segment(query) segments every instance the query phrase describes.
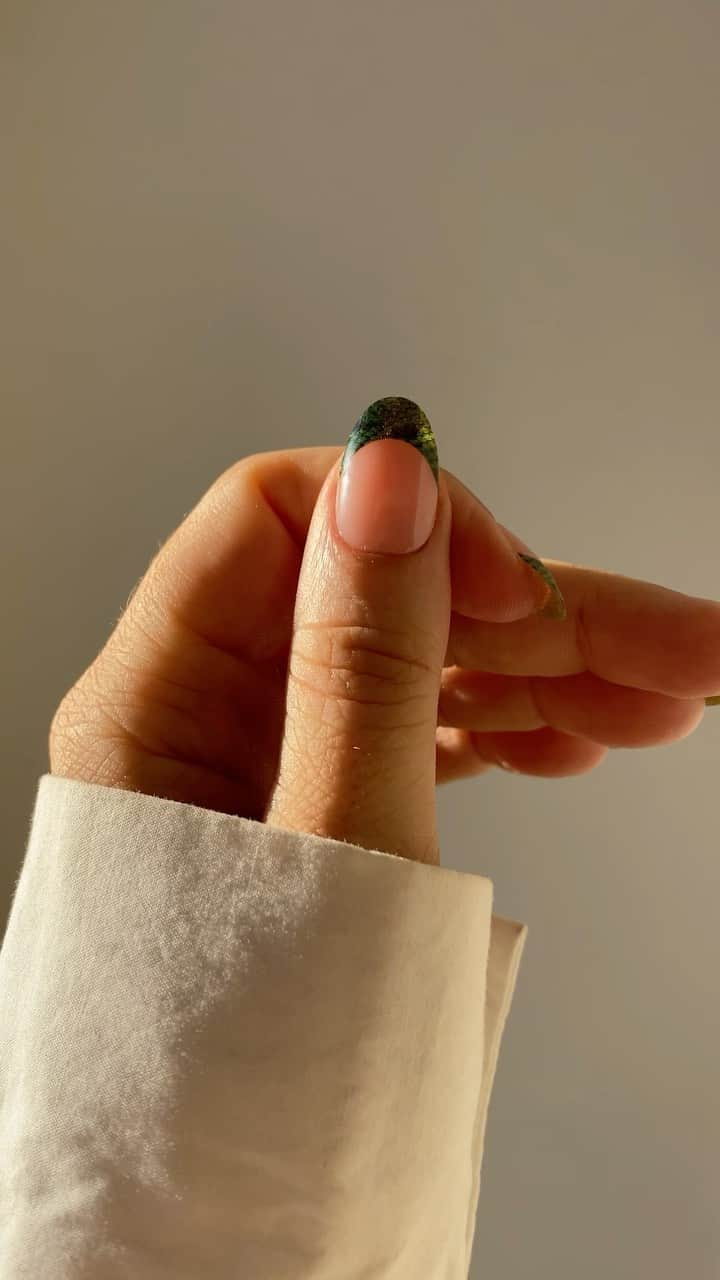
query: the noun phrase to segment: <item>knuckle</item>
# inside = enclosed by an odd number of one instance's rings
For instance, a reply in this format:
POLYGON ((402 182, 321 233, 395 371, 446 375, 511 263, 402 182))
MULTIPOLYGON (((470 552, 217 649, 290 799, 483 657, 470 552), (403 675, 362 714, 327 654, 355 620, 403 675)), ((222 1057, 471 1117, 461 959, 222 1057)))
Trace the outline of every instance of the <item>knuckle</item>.
POLYGON ((132 741, 123 728, 122 718, 113 713, 120 707, 120 697, 95 662, 66 693, 57 707, 51 721, 48 737, 50 772, 90 782, 114 786, 113 780, 123 777, 132 741))
POLYGON ((211 500, 216 499, 223 500, 227 498, 229 489, 233 501, 245 497, 270 475, 279 470, 287 471, 292 465, 291 451, 283 450, 274 450, 247 455, 236 460, 220 473, 210 487, 208 494, 211 500))
POLYGON ((51 770, 56 770, 61 767, 67 769, 71 761, 74 765, 86 752, 86 743, 96 735, 97 712, 91 700, 84 695, 79 682, 69 690, 61 700, 52 718, 49 731, 48 742, 51 770))
POLYGON ((84 698, 81 703, 79 683, 70 688, 62 698, 56 709, 51 721, 50 730, 50 740, 57 740, 72 733, 79 721, 87 718, 87 709, 84 698))
POLYGON ((65 693, 57 707, 51 721, 49 735, 51 747, 57 749, 62 744, 76 744, 84 738, 91 738, 99 735, 111 720, 107 710, 112 696, 107 674, 107 661, 102 665, 96 660, 83 673, 71 688, 65 693))

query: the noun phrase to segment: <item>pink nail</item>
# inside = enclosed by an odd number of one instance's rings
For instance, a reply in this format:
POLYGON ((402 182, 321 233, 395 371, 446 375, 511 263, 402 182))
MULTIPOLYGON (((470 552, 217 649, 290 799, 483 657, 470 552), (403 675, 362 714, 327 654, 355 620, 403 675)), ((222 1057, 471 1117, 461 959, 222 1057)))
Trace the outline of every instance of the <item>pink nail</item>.
POLYGON ((370 442, 357 449, 347 459, 337 487, 336 520, 339 533, 346 543, 358 550, 404 554, 418 549, 426 542, 434 526, 437 505, 438 487, 432 469, 419 449, 403 440, 387 438, 370 442))

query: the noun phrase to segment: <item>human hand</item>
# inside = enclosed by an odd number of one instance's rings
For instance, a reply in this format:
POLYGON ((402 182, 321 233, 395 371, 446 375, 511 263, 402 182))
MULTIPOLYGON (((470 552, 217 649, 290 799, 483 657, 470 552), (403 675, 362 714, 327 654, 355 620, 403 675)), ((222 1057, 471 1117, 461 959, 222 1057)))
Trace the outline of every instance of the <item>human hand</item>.
POLYGON ((341 448, 332 445, 247 456, 223 473, 155 556, 104 647, 64 697, 53 718, 49 739, 50 771, 60 776, 143 792, 431 862, 439 861, 434 785, 499 767, 550 778, 586 773, 600 764, 610 748, 665 744, 691 734, 704 715, 703 696, 720 688, 720 604, 624 576, 560 561, 545 561, 564 598, 567 615, 543 616, 533 612, 548 593, 541 578, 517 554, 530 550, 451 474, 440 469, 428 421, 410 401, 389 398, 372 405, 351 433, 344 460, 342 532, 361 534, 358 509, 347 504, 347 477, 369 485, 377 535, 383 502, 397 537, 399 493, 414 494, 410 551, 352 549, 339 533, 335 504, 341 448), (377 439, 384 433, 391 422, 401 425, 400 439, 377 439))

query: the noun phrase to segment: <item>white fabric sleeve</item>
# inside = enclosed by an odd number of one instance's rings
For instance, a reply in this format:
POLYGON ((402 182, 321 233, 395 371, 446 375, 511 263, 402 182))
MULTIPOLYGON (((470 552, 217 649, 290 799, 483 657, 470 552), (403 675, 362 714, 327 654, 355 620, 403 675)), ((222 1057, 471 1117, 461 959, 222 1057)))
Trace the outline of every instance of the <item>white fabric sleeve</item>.
POLYGON ((0 1275, 3 1280, 404 1280, 466 1280, 472 1248, 488 1101, 528 926, 493 914, 491 880, 156 797, 47 775, 40 777, 27 844, 0 956, 0 1275))

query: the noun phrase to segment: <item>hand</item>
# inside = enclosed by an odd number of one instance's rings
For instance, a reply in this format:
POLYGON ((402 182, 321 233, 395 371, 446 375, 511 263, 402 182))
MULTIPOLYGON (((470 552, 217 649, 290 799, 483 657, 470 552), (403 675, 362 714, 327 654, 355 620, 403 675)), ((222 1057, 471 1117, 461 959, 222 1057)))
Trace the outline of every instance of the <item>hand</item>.
MULTIPOLYGON (((610 748, 666 744, 691 734, 704 715, 703 696, 720 688, 720 604, 646 582, 561 561, 546 561, 564 596, 568 616, 558 619, 533 613, 545 592, 543 582, 516 553, 530 550, 450 473, 438 470, 436 486, 423 442, 367 438, 344 465, 354 478, 390 495, 381 467, 389 466, 397 481, 408 464, 419 507, 437 504, 434 526, 424 545, 406 554, 352 549, 338 531, 335 504, 341 448, 330 446, 264 453, 244 458, 224 472, 156 555, 100 653, 64 697, 52 721, 49 744, 51 773, 101 785, 130 789, 430 862, 439 861, 434 785, 500 767, 547 778, 583 774, 600 764, 610 748)), ((358 532, 357 513, 345 506, 343 529, 358 532)))

